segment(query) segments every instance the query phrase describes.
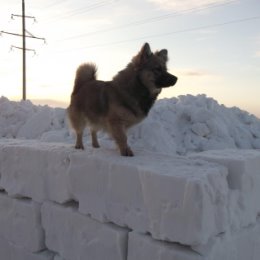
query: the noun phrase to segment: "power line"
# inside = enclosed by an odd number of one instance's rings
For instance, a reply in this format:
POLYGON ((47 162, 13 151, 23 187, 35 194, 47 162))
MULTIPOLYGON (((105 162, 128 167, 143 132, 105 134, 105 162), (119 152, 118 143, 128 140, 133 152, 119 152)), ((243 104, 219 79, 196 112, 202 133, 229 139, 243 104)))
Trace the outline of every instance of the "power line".
POLYGON ((61 4, 65 5, 63 4, 69 1, 67 0, 55 0, 57 1, 52 1, 52 3, 46 3, 46 5, 42 5, 41 3, 36 3, 36 1, 33 2, 35 3, 32 3, 32 7, 36 8, 40 8, 46 10, 54 7, 61 4))
POLYGON ((59 52, 59 53, 63 52, 79 50, 83 50, 87 49, 92 48, 104 47, 109 46, 121 44, 134 41, 147 39, 154 38, 158 38, 164 36, 168 36, 176 34, 184 33, 188 32, 197 31, 203 29, 213 28, 226 26, 232 24, 241 23, 250 21, 260 19, 260 16, 253 16, 255 17, 250 17, 246 18, 233 20, 221 23, 214 24, 202 26, 195 27, 182 30, 174 31, 165 33, 149 35, 141 37, 125 40, 107 43, 106 44, 102 44, 92 45, 84 47, 73 49, 68 50, 59 52))
POLYGON ((47 9, 55 6, 65 2, 66 1, 68 0, 59 0, 55 1, 55 2, 50 4, 44 7, 47 9))
MULTIPOLYGON (((25 36, 27 38, 29 38, 36 39, 45 41, 45 38, 39 37, 37 37, 30 33, 29 31, 25 30, 27 34, 30 34, 25 36)), ((10 35, 14 36, 18 36, 21 37, 22 35, 17 33, 13 33, 5 31, 1 31, 1 33, 10 35)), ((27 18, 29 17, 24 17, 27 18)))
POLYGON ((83 8, 82 7, 80 8, 75 9, 69 12, 63 16, 56 17, 56 18, 47 22, 47 24, 48 24, 59 21, 63 19, 71 18, 72 17, 76 15, 80 15, 91 11, 104 6, 118 0, 104 0, 106 1, 101 1, 87 6, 83 8))
POLYGON ((100 31, 90 32, 86 33, 69 37, 59 40, 57 41, 63 41, 76 39, 83 38, 87 36, 95 35, 100 33, 104 33, 117 30, 124 29, 128 27, 131 27, 159 21, 183 15, 187 13, 191 13, 205 10, 206 9, 216 8, 219 7, 231 4, 235 2, 237 2, 237 0, 232 0, 227 2, 218 4, 217 2, 197 7, 185 9, 180 12, 175 12, 163 15, 153 17, 140 20, 129 23, 122 25, 106 29, 98 30, 100 31))

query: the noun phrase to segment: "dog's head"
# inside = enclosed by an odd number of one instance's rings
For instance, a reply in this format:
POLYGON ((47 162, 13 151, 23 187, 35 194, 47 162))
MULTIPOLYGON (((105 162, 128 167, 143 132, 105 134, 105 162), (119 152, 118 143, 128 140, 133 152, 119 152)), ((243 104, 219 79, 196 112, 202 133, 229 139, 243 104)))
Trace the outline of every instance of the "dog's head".
POLYGON ((177 82, 177 77, 167 72, 167 66, 166 66, 168 59, 168 51, 165 49, 163 49, 154 53, 152 52, 148 43, 145 43, 138 54, 134 57, 132 61, 134 65, 136 70, 139 72, 139 76, 143 84, 150 89, 154 88, 159 89, 172 86, 177 82))

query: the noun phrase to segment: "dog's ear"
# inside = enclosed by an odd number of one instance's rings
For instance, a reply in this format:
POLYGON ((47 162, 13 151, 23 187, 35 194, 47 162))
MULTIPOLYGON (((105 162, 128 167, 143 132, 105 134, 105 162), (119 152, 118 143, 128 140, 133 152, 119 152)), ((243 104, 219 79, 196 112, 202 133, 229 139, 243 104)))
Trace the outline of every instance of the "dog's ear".
POLYGON ((133 58, 133 61, 136 66, 139 67, 147 61, 147 59, 153 55, 153 54, 148 43, 145 43, 142 47, 138 54, 133 58))
POLYGON ((133 57, 132 62, 136 68, 138 68, 144 64, 153 54, 151 50, 150 45, 147 43, 145 43, 137 55, 133 57))
POLYGON ((161 58, 161 60, 162 58, 164 62, 167 62, 168 60, 168 51, 166 49, 162 49, 162 50, 155 53, 155 54, 161 58))
POLYGON ((142 47, 140 53, 139 53, 143 58, 147 58, 151 56, 152 54, 150 46, 148 43, 145 43, 142 47))

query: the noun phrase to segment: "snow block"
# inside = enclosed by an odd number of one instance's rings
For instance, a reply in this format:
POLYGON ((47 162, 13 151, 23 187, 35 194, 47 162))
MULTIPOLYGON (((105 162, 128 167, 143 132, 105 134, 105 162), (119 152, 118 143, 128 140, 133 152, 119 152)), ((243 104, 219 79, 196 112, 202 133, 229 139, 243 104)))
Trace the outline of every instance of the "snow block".
POLYGON ((233 231, 224 233, 217 236, 211 239, 210 240, 207 245, 201 245, 193 247, 193 250, 197 251, 199 254, 204 256, 206 260, 246 260, 259 260, 260 252, 260 219, 258 218, 257 222, 247 227, 243 228, 238 231, 233 231))
POLYGON ((22 248, 11 244, 11 243, 8 242, 0 236, 0 259, 3 260, 54 260, 54 254, 51 252, 47 250, 42 251, 38 253, 33 253, 29 252, 22 248))
POLYGON ((125 260, 127 252, 127 240, 128 230, 109 224, 100 223, 86 216, 80 214, 75 207, 67 205, 68 206, 63 206, 49 202, 43 204, 42 209, 42 221, 46 234, 46 244, 48 248, 59 253, 59 255, 65 259, 82 260, 88 259, 99 260, 125 260))
POLYGON ((194 154, 189 157, 193 158, 197 158, 221 164, 228 168, 228 174, 227 178, 229 187, 229 203, 230 225, 233 229, 237 229, 241 227, 244 227, 256 222, 256 218, 260 212, 260 205, 259 201, 260 195, 260 151, 252 150, 246 150, 228 149, 226 150, 220 150, 208 151, 194 154))
POLYGON ((131 232, 129 235, 128 252, 128 256, 127 260, 167 260, 206 260, 205 258, 194 251, 189 247, 178 245, 179 244, 160 242, 162 241, 157 241, 153 239, 148 235, 139 234, 135 232, 131 232))
POLYGON ((55 255, 54 259, 52 260, 65 260, 65 259, 58 255, 55 255))
POLYGON ((0 146, 1 152, 1 158, 0 171, 1 173, 0 186, 6 190, 10 196, 27 197, 32 198, 34 201, 41 202, 48 200, 56 201, 62 203, 71 199, 71 196, 68 190, 67 179, 67 170, 70 162, 69 155, 72 151, 71 147, 67 145, 49 144, 32 141, 10 141, 6 140, 1 142, 0 146))
MULTIPOLYGON (((37 252, 45 248, 44 241, 44 235, 43 230, 41 226, 40 206, 38 203, 28 200, 19 200, 8 197, 5 193, 0 193, 0 228, 1 232, 0 236, 4 238, 7 241, 16 246, 24 249, 30 252, 37 252)), ((0 257, 0 259, 6 259, 1 257, 0 257)))
POLYGON ((259 260, 260 252, 260 223, 259 221, 254 225, 252 225, 237 232, 229 232, 221 234, 211 239, 207 245, 203 246, 201 245, 192 247, 177 245, 179 244, 161 242, 153 239, 148 235, 144 235, 133 232, 129 233, 128 256, 127 260, 134 260, 138 259, 147 260, 218 260, 259 260))
POLYGON ((228 212, 227 205, 228 199, 227 170, 223 166, 199 160, 194 160, 176 156, 176 157, 138 152, 134 158, 124 158, 107 151, 100 151, 92 154, 80 153, 71 154, 69 174, 72 195, 79 203, 79 211, 85 214, 89 214, 94 218, 104 222, 109 222, 141 232, 151 232, 152 238, 192 245, 208 243, 209 238, 227 230, 228 212))

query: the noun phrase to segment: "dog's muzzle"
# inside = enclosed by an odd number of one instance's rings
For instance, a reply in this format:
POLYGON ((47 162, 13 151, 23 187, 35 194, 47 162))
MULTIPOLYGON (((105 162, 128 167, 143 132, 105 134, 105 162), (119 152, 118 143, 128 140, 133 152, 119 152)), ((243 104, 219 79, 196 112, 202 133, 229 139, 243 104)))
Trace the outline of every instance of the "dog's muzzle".
POLYGON ((167 72, 165 73, 164 73, 157 79, 156 80, 156 86, 159 88, 164 88, 169 87, 175 85, 178 79, 177 77, 167 72))

